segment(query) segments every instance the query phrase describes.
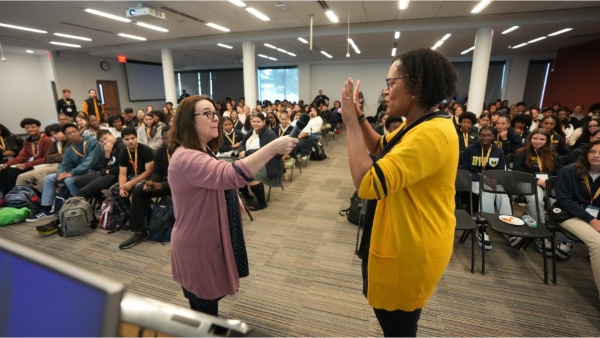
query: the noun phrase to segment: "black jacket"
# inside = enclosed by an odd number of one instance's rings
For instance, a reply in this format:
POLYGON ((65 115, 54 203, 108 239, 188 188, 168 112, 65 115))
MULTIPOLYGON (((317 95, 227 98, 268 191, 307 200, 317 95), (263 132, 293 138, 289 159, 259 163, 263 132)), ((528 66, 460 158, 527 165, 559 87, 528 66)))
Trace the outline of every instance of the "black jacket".
MULTIPOLYGON (((533 175, 541 172, 537 161, 537 157, 533 156, 531 161, 532 167, 527 169, 526 164, 526 151, 521 151, 515 155, 513 163, 513 170, 516 171, 529 173, 533 175)), ((559 173, 563 166, 560 156, 556 153, 554 153, 554 169, 551 173, 544 169, 544 173, 546 173, 550 176, 555 176, 559 173)))
MULTIPOLYGON (((275 178, 282 175, 284 169, 284 165, 281 159, 281 155, 277 155, 269 160, 265 166, 267 173, 267 177, 270 179, 275 178)), ((271 130, 265 126, 258 133, 259 137, 260 149, 266 145, 277 138, 277 135, 271 130)), ((244 137, 240 146, 239 149, 246 152, 246 156, 250 155, 258 149, 246 150, 246 141, 252 136, 253 132, 248 132, 244 137)))
MULTIPOLYGON (((556 191, 557 199, 555 203, 570 214, 588 223, 595 218, 585 210, 590 203, 590 194, 582 180, 576 173, 575 164, 570 164, 562 169, 557 182, 556 191)), ((600 178, 592 182, 592 178, 588 175, 587 179, 591 182, 590 187, 593 196, 600 187, 600 178)), ((600 207, 600 198, 596 198, 592 203, 593 206, 600 207)))
POLYGON ((162 188, 170 190, 170 186, 168 182, 168 176, 169 158, 167 155, 167 146, 163 144, 155 151, 154 166, 153 172, 150 178, 151 181, 155 182, 159 182, 162 184, 162 188))
POLYGON ((522 139, 520 135, 516 133, 512 127, 508 127, 507 138, 508 139, 495 142, 498 147, 501 148, 505 155, 506 156, 515 152, 522 144, 522 139))

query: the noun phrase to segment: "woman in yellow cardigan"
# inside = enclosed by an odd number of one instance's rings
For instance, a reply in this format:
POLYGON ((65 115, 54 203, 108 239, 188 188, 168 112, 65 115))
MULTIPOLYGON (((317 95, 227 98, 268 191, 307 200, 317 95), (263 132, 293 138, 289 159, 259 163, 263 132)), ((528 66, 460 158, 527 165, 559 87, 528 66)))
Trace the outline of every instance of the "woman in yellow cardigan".
POLYGON ((455 180, 458 163, 459 147, 453 122, 445 112, 436 112, 437 103, 455 94, 457 76, 454 68, 444 56, 429 49, 418 49, 395 58, 388 72, 384 93, 391 116, 403 116, 406 121, 400 128, 386 136, 381 136, 372 129, 358 105, 359 79, 353 92, 353 79, 346 80, 342 93, 342 112, 347 131, 349 162, 352 177, 360 198, 378 200, 374 215, 368 256, 367 299, 374 310, 385 336, 416 336, 417 326, 421 311, 434 291, 447 266, 452 253, 455 223, 454 210, 455 180), (378 159, 374 164, 365 149, 378 159))

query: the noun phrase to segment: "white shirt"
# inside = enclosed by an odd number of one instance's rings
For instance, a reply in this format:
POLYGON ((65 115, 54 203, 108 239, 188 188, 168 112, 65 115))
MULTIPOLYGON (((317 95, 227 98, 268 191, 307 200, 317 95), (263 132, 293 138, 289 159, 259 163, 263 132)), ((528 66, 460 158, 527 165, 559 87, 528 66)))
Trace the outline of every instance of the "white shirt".
POLYGON ((320 116, 316 116, 316 117, 310 119, 306 127, 300 132, 310 134, 316 133, 320 133, 323 122, 322 118, 320 116))

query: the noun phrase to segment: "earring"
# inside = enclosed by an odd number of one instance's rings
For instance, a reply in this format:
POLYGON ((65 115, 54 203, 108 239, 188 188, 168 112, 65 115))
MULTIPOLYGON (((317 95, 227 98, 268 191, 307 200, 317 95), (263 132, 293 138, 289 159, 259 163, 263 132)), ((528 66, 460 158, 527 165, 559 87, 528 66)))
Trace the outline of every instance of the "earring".
POLYGON ((414 102, 416 100, 416 96, 413 95, 411 98, 414 102))

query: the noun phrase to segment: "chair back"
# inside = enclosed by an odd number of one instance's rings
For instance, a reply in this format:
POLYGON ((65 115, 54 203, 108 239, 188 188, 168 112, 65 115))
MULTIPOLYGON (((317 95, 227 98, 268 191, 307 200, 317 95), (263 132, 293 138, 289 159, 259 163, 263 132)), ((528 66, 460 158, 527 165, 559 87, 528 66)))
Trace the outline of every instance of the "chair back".
POLYGON ((473 215, 473 208, 472 177, 469 171, 462 169, 458 169, 456 178, 455 183, 455 189, 457 193, 463 192, 467 192, 469 195, 469 199, 470 215, 473 215))
POLYGON ((528 173, 511 171, 497 170, 483 171, 480 176, 480 190, 491 193, 513 195, 522 195, 524 196, 537 195, 537 181, 536 177, 528 173))
POLYGON ((550 176, 546 182, 546 194, 547 198, 546 203, 547 201, 549 205, 549 198, 556 199, 556 187, 558 180, 558 176, 550 176))
POLYGON ((511 170, 513 170, 514 160, 515 156, 514 153, 510 153, 512 154, 507 155, 505 159, 507 168, 511 170))

